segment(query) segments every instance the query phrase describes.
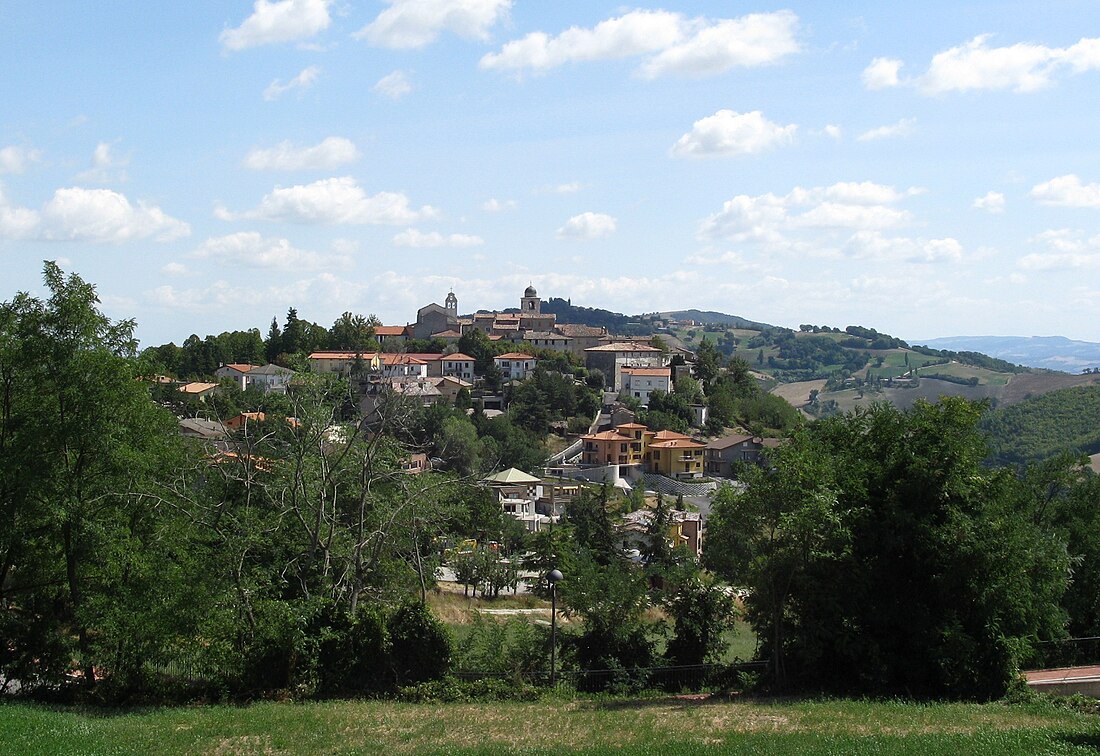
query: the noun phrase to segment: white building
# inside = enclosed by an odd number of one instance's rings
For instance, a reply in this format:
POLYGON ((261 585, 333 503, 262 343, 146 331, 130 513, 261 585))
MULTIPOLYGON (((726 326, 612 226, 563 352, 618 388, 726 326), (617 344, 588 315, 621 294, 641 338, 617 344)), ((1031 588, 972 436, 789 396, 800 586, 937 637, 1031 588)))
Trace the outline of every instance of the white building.
POLYGON ((657 391, 667 394, 672 392, 671 370, 667 367, 635 367, 625 366, 621 368, 622 392, 638 400, 643 406, 648 406, 651 393, 657 391))
POLYGON ((523 353, 510 352, 494 357, 494 361, 506 380, 521 380, 526 378, 535 367, 537 360, 534 356, 523 353))

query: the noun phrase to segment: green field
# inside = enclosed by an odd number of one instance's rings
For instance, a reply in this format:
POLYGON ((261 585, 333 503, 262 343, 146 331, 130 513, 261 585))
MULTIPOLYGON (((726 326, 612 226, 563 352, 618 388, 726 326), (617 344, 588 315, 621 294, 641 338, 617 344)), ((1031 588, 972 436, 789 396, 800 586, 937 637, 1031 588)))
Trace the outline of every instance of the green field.
POLYGON ((5 754, 296 754, 560 752, 597 753, 767 753, 984 754, 1093 754, 1100 746, 1100 717, 1037 703, 1023 705, 931 704, 838 700, 742 701, 737 699, 684 697, 576 699, 554 695, 529 703, 455 704, 410 704, 376 701, 268 702, 245 706, 202 706, 133 711, 66 709, 14 703, 0 704, 0 740, 5 754))

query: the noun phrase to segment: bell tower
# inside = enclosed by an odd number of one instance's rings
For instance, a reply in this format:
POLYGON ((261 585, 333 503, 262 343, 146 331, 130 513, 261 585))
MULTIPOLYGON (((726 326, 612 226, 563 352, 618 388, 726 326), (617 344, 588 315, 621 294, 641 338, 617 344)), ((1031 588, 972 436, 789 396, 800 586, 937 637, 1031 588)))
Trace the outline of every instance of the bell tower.
POLYGON ((445 309, 448 316, 457 318, 458 308, 458 303, 457 298, 453 291, 450 291, 445 300, 445 309))
POLYGON ((521 315, 540 314, 541 306, 541 301, 534 287, 529 285, 524 292, 521 302, 521 315))

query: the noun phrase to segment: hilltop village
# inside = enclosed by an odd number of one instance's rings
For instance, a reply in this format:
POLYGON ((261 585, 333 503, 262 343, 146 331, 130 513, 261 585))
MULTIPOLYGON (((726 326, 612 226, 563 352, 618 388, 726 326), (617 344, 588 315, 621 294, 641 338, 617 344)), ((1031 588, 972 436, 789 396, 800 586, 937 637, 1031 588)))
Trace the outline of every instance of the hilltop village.
MULTIPOLYGON (((762 450, 779 444, 779 432, 793 424, 793 411, 767 429, 744 400, 750 397, 766 403, 751 372, 741 363, 731 372, 705 343, 701 362, 694 351, 669 346, 660 337, 616 335, 601 326, 559 322, 556 314, 543 311, 543 301, 531 285, 521 295, 518 308, 460 316, 457 295, 449 291, 442 306, 434 302, 419 308, 414 321, 400 327, 344 316, 360 337, 353 348, 280 351, 281 345, 265 351, 281 364, 221 363, 203 380, 179 382, 163 374, 157 379, 193 400, 180 419, 181 432, 230 449, 233 431, 268 417, 261 409, 238 402, 243 411, 224 418, 210 411, 227 392, 243 399, 285 395, 307 374, 346 380, 365 428, 384 427, 398 405, 405 411, 466 413, 481 440, 492 435, 484 424, 496 420, 530 432, 528 454, 481 452, 476 466, 439 439, 420 437, 402 464, 411 473, 448 469, 477 476, 492 489, 502 509, 534 533, 555 523, 580 484, 606 484, 628 496, 637 487, 640 502, 647 492, 702 501, 722 480, 735 478, 739 465, 760 462, 762 450)), ((686 539, 697 556, 701 551, 703 521, 699 512, 677 511, 676 541, 686 539)), ((275 322, 268 342, 295 330, 301 321, 290 320, 281 335, 275 322)))

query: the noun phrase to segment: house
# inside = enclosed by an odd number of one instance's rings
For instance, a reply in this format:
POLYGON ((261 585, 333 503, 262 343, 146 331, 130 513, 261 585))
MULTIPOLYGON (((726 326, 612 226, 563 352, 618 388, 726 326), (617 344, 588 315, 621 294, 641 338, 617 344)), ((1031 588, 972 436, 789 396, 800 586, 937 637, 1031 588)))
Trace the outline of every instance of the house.
POLYGON ((380 325, 373 328, 375 338, 380 345, 388 340, 403 344, 408 338, 410 334, 410 326, 388 326, 380 325))
POLYGON ((643 441, 621 433, 615 430, 610 430, 594 434, 588 434, 580 437, 582 444, 582 464, 595 466, 631 464, 641 463, 644 446, 643 441))
POLYGON ((545 526, 551 524, 552 520, 550 516, 538 514, 536 510, 537 490, 543 481, 514 467, 484 478, 481 483, 491 488, 504 513, 508 514, 522 523, 529 532, 537 532, 545 526))
POLYGON ((228 434, 225 425, 219 422, 200 418, 183 418, 178 421, 180 435, 186 438, 193 438, 206 441, 213 441, 225 439, 228 434))
POLYGON ((555 332, 543 331, 521 330, 507 336, 509 340, 518 343, 526 343, 532 346, 560 351, 568 351, 572 338, 555 332))
POLYGON ((577 324, 557 324, 555 331, 570 339, 567 347, 571 352, 583 356, 585 350, 591 347, 595 347, 607 342, 608 333, 606 328, 577 324))
POLYGON ((733 434, 711 441, 706 445, 705 470, 707 474, 723 477, 733 477, 738 463, 761 463, 763 459, 762 453, 765 449, 778 447, 781 442, 777 439, 768 439, 748 434, 733 434))
POLYGON ((255 366, 249 364, 232 363, 228 364, 224 364, 215 370, 215 377, 221 380, 226 379, 231 380, 243 391, 246 389, 248 376, 255 366))
POLYGON ((224 422, 225 427, 233 430, 242 429, 247 430, 249 423, 262 423, 266 421, 266 416, 264 412, 244 412, 224 422))
POLYGON ((419 474, 431 469, 430 461, 426 453, 411 453, 401 461, 401 470, 407 474, 419 474))
POLYGON ((582 486, 571 478, 551 481, 543 481, 536 486, 537 499, 536 504, 536 511, 540 514, 549 515, 556 518, 563 514, 566 506, 579 496, 582 486))
POLYGON ((445 401, 451 405, 455 405, 459 392, 464 388, 468 391, 472 389, 473 385, 471 382, 459 378, 448 376, 444 376, 436 379, 434 384, 441 393, 445 401))
POLYGON ((453 377, 468 381, 474 381, 474 369, 475 359, 471 356, 460 353, 449 354, 444 356, 441 362, 441 375, 453 377))
POLYGON ((189 382, 178 387, 178 391, 186 395, 197 398, 203 401, 219 389, 219 384, 215 383, 201 382, 189 382))
POLYGON ((622 367, 665 367, 665 357, 661 350, 645 344, 622 342, 614 342, 584 349, 586 368, 600 370, 604 376, 607 389, 618 392, 622 389, 622 367))
POLYGON ((474 368, 475 358, 459 353, 452 354, 422 353, 407 353, 408 357, 424 362, 426 366, 426 376, 431 377, 453 376, 469 381, 474 380, 474 368))
POLYGON ((534 370, 537 360, 534 356, 523 353, 510 352, 494 357, 494 362, 501 371, 506 380, 521 380, 526 379, 529 373, 534 370))
MULTIPOLYGON (((672 548, 684 548, 697 559, 702 555, 702 526, 700 513, 675 510, 670 510, 668 527, 665 535, 667 544, 672 548)), ((646 508, 624 515, 623 522, 616 528, 622 540, 623 551, 637 550, 644 551, 651 546, 650 541, 652 537, 648 532, 653 522, 654 510, 646 508)))
POLYGON ((285 394, 288 386, 296 374, 293 370, 269 363, 260 367, 255 367, 246 374, 246 383, 248 387, 256 388, 268 393, 274 393, 285 394))
POLYGON ((704 453, 706 446, 688 436, 670 431, 661 431, 648 443, 646 453, 646 467, 649 472, 673 478, 682 478, 701 477, 704 470, 704 453))
POLYGON ((654 391, 659 391, 665 394, 671 393, 673 386, 671 378, 671 370, 667 367, 637 367, 625 366, 621 368, 622 384, 622 392, 636 399, 644 406, 648 406, 650 396, 654 391))
POLYGON ((404 377, 414 377, 427 378, 427 364, 423 361, 405 354, 383 353, 369 353, 342 351, 318 351, 309 355, 311 368, 314 372, 321 373, 335 372, 346 376, 351 374, 358 364, 364 374, 372 374, 383 378, 404 377))

